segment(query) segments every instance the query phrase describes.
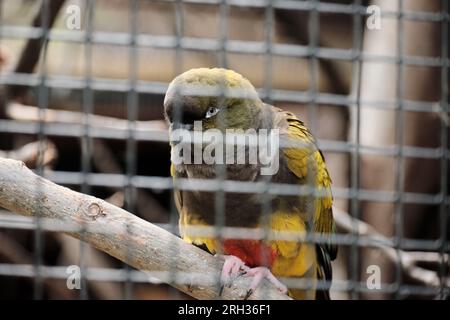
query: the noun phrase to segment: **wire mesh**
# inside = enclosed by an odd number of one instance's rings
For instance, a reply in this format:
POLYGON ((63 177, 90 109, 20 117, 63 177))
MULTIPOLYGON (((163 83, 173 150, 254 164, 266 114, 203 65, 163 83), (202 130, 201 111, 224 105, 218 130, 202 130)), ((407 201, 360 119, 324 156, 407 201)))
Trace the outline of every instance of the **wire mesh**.
MULTIPOLYGON (((363 204, 369 202, 394 205, 393 233, 381 239, 355 233, 340 233, 333 239, 339 246, 348 247, 347 277, 316 284, 355 299, 372 292, 361 278, 362 248, 394 247, 399 258, 404 250, 440 253, 438 288, 411 284, 405 278, 401 263, 396 263, 394 280, 381 286, 376 293, 394 294, 396 298, 417 295, 447 297, 449 289, 446 283, 450 245, 448 238, 448 162, 450 158, 448 146, 448 1, 442 1, 441 11, 407 11, 404 1, 399 0, 397 10, 381 10, 381 21, 397 21, 396 52, 392 56, 365 51, 365 22, 368 17, 368 1, 219 0, 121 1, 110 4, 98 0, 66 1, 59 15, 62 22, 65 7, 73 2, 82 8, 83 27, 78 31, 50 25, 51 0, 33 1, 33 7, 41 7, 42 26, 14 23, 13 18, 4 17, 10 1, 1 1, 0 44, 36 39, 43 42, 36 72, 19 72, 13 68, 0 70, 0 84, 6 88, 25 88, 35 94, 38 117, 30 122, 31 108, 25 119, 14 118, 14 103, 19 97, 9 96, 5 104, 6 116, 0 119, 0 133, 4 141, 22 136, 37 137, 42 158, 46 139, 78 139, 80 143, 80 166, 75 170, 61 166, 48 170, 41 159, 36 167, 36 172, 56 183, 74 188, 83 193, 99 195, 99 187, 124 191, 124 209, 132 212, 139 211, 138 199, 141 189, 157 196, 174 190, 214 192, 216 226, 194 231, 209 236, 267 240, 270 236, 265 229, 259 230, 227 227, 223 218, 227 192, 262 195, 264 200, 263 215, 269 215, 269 198, 280 196, 307 196, 320 197, 320 192, 309 185, 299 186, 269 181, 251 182, 228 180, 224 166, 216 166, 217 180, 173 179, 167 175, 144 174, 138 156, 142 144, 160 150, 154 144, 168 145, 169 141, 166 128, 157 121, 163 118, 141 120, 140 109, 145 96, 161 100, 169 85, 168 81, 142 77, 141 69, 147 67, 141 51, 146 49, 174 51, 173 68, 175 76, 187 70, 186 52, 215 55, 215 66, 229 68, 232 54, 264 57, 261 86, 257 90, 261 99, 270 104, 294 104, 307 106, 306 121, 312 133, 317 135, 321 125, 319 114, 325 105, 351 114, 351 138, 340 140, 318 137, 317 145, 324 153, 350 155, 348 186, 333 186, 334 199, 348 202, 349 214, 355 219, 363 219, 363 204), (395 142, 391 145, 367 145, 361 143, 361 112, 366 109, 395 111, 395 142), (395 99, 380 96, 375 100, 365 100, 361 93, 363 66, 367 63, 379 63, 394 66, 396 70, 395 99), (415 55, 405 51, 405 25, 412 22, 440 24, 440 56, 415 55), (440 72, 440 98, 436 101, 409 99, 405 93, 405 68, 438 68, 440 72), (436 193, 426 193, 405 187, 405 162, 409 159, 439 161, 440 179, 436 193), (406 145, 405 126, 408 113, 431 114, 441 120, 438 146, 406 145), (364 188, 361 175, 363 156, 394 157, 394 188, 388 191, 364 188), (408 216, 407 209, 413 205, 438 207, 439 237, 435 239, 406 237, 403 227, 408 216), (63 75, 49 70, 50 61, 48 46, 54 43, 81 45, 84 51, 82 74, 63 75), (128 54, 126 78, 96 76, 93 64, 96 46, 124 48, 128 54), (228 32, 232 23, 232 9, 263 11, 263 40, 235 40, 228 32), (307 14, 307 43, 284 43, 276 39, 276 10, 307 14), (276 67, 275 58, 306 59, 307 86, 303 90, 275 87, 274 82, 276 67), (153 34, 140 31, 142 5, 147 3, 172 5, 174 34, 153 34), (192 36, 186 30, 188 4, 217 9, 219 31, 216 38, 192 36), (350 93, 321 91, 320 64, 325 61, 332 63, 337 61, 351 64, 350 93), (321 41, 321 27, 332 14, 350 17, 352 46, 347 49, 328 47, 321 41), (91 164, 96 141, 125 143, 121 172, 101 172, 91 164), (52 94, 58 92, 81 92, 81 119, 70 119, 75 113, 48 122, 52 94), (124 119, 96 118, 96 94, 123 94, 125 108, 124 119), (125 30, 105 31, 96 27, 96 16, 111 11, 126 11, 128 24, 125 30)), ((24 277, 33 279, 34 299, 44 299, 44 279, 67 279, 66 267, 44 264, 45 231, 73 231, 72 226, 62 226, 40 217, 37 207, 37 219, 22 218, 2 210, 0 217, 0 230, 34 230, 32 264, 0 263, 0 276, 5 277, 24 277)), ((175 271, 142 273, 122 264, 120 269, 87 267, 87 244, 80 242, 79 264, 83 278, 79 297, 87 300, 90 296, 88 289, 90 281, 124 282, 123 298, 135 298, 135 283, 168 283, 190 281, 190 275, 179 275, 175 271)), ((168 212, 165 222, 156 224, 177 235, 178 214, 174 201, 161 197, 168 212)), ((289 239, 311 243, 326 243, 326 238, 314 233, 283 235, 289 239)), ((288 279, 284 281, 299 289, 314 286, 308 279, 288 279)), ((173 265, 182 252, 175 246, 166 249, 173 252, 173 265)), ((218 279, 211 279, 206 275, 201 275, 204 283, 218 283, 218 279)), ((201 29, 203 22, 199 14, 196 22, 201 29)), ((150 160, 145 166, 159 166, 150 160)), ((159 63, 151 60, 150 69, 159 63)), ((178 297, 174 290, 168 297, 178 297)))

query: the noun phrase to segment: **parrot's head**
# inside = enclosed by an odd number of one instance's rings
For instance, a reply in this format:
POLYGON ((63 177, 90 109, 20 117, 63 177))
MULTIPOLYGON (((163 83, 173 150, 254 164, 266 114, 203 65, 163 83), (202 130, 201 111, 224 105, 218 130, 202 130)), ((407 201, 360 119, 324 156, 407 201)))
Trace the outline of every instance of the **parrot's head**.
POLYGON ((222 131, 226 129, 259 129, 261 125, 261 109, 263 104, 251 82, 235 71, 219 68, 196 68, 183 73, 175 78, 169 85, 164 102, 165 117, 170 124, 172 129, 177 128, 192 129, 195 121, 201 122, 203 130, 212 129, 218 129, 222 131))

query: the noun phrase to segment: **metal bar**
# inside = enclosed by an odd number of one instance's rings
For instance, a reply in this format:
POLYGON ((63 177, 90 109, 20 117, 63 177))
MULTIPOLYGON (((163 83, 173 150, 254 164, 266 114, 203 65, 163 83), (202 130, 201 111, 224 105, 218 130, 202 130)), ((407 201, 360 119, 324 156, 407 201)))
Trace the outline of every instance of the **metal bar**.
MULTIPOLYGON (((92 35, 94 31, 94 24, 96 4, 96 0, 86 1, 86 20, 85 25, 86 29, 84 41, 84 59, 85 63, 84 78, 85 85, 82 90, 83 131, 80 139, 81 149, 81 172, 83 177, 83 181, 81 185, 81 192, 87 194, 91 194, 91 187, 86 178, 87 175, 92 172, 91 156, 92 152, 91 118, 94 111, 94 92, 92 89, 92 60, 93 50, 92 35)), ((79 264, 81 272, 81 284, 80 297, 83 301, 88 299, 87 280, 83 277, 87 258, 85 253, 87 244, 82 240, 80 243, 80 259, 79 264)), ((84 233, 82 231, 82 238, 84 233)))
MULTIPOLYGON (((395 164, 395 189, 397 192, 398 197, 395 201, 394 206, 394 212, 395 234, 397 252, 398 256, 402 247, 404 217, 403 210, 403 199, 402 199, 404 187, 404 158, 403 154, 404 128, 403 94, 404 90, 404 68, 403 61, 404 43, 403 39, 404 35, 403 6, 403 0, 398 0, 397 42, 397 53, 398 65, 396 81, 397 86, 396 91, 396 99, 397 107, 395 111, 395 121, 396 125, 395 130, 395 137, 396 145, 399 146, 395 164)), ((395 270, 395 284, 397 288, 395 294, 396 300, 401 298, 399 294, 403 281, 401 265, 398 264, 394 266, 395 270)))
MULTIPOLYGON (((273 0, 266 0, 266 6, 264 10, 264 28, 266 51, 264 55, 265 63, 265 67, 264 74, 265 78, 263 82, 263 89, 266 93, 267 99, 264 101, 269 104, 273 104, 270 98, 273 87, 273 53, 271 50, 274 40, 275 16, 273 4, 273 0)), ((271 176, 263 177, 264 190, 261 197, 261 217, 262 215, 261 224, 264 228, 264 232, 262 236, 262 241, 268 240, 269 234, 270 213, 273 209, 271 205, 270 196, 268 193, 271 183, 271 176)), ((262 258, 262 264, 267 265, 268 257, 261 246, 259 255, 260 254, 262 258)))
MULTIPOLYGON (((264 88, 257 89, 260 97, 265 100, 284 102, 309 103, 314 99, 317 103, 317 106, 326 105, 338 106, 347 105, 354 105, 356 102, 351 96, 317 92, 316 97, 312 97, 308 91, 300 91, 277 89, 272 89, 268 94, 264 88)), ((50 88, 55 88, 81 90, 86 87, 85 81, 81 78, 77 77, 54 75, 49 75, 45 80, 45 85, 50 88)), ((98 78, 92 78, 90 87, 95 90, 127 93, 130 89, 130 82, 127 80, 122 80, 98 78)), ((0 74, 0 84, 7 85, 11 84, 37 86, 40 78, 36 75, 18 74, 5 72, 0 74)), ((407 111, 443 114, 437 103, 424 101, 404 100, 403 110, 407 111)), ((168 84, 164 83, 144 81, 137 81, 136 86, 137 93, 159 94, 163 95, 167 89, 168 84)), ((397 108, 395 101, 371 100, 362 100, 361 103, 370 108, 393 110, 397 108)))
MULTIPOLYGON (((324 2, 319 2, 317 6, 310 0, 306 1, 286 0, 274 0, 273 5, 274 9, 279 9, 305 11, 311 11, 316 6, 318 13, 336 13, 353 15, 354 14, 359 14, 363 16, 368 15, 366 6, 359 4, 344 4, 324 2)), ((443 20, 449 20, 449 15, 446 13, 438 13, 415 11, 405 11, 405 19, 412 20, 439 22, 443 20)), ((233 6, 256 8, 266 8, 266 0, 227 0, 228 5, 233 6)), ((214 4, 219 4, 222 0, 185 0, 186 3, 203 4, 213 5, 214 4)), ((394 11, 385 10, 381 13, 381 17, 395 19, 398 14, 394 11)), ((172 2, 177 0, 157 0, 161 2, 172 2)))
MULTIPOLYGON (((134 212, 137 189, 166 190, 190 190, 216 192, 216 225, 210 230, 197 230, 199 235, 253 239, 277 239, 266 227, 259 230, 225 227, 224 222, 225 192, 256 193, 267 199, 274 195, 288 195, 318 197, 323 196, 323 192, 310 183, 302 186, 266 182, 256 183, 227 180, 223 167, 218 166, 216 180, 180 179, 174 181, 169 177, 143 176, 137 173, 137 143, 141 141, 168 143, 168 133, 164 130, 148 130, 136 126, 140 94, 165 94, 168 82, 143 81, 138 79, 138 49, 143 48, 172 49, 175 53, 175 74, 183 72, 183 55, 185 51, 209 52, 217 54, 217 65, 227 68, 229 55, 234 53, 265 56, 264 82, 258 93, 267 103, 290 102, 308 105, 309 126, 312 132, 316 132, 316 117, 322 106, 345 106, 353 112, 355 123, 353 141, 318 140, 318 147, 324 151, 351 154, 351 183, 349 187, 333 188, 333 198, 350 200, 351 215, 360 218, 360 201, 395 203, 395 236, 382 240, 357 234, 337 234, 335 240, 338 245, 351 247, 350 276, 347 280, 333 282, 332 290, 348 292, 354 300, 369 291, 359 278, 360 249, 384 246, 401 250, 417 250, 439 252, 442 258, 439 268, 441 283, 437 288, 407 285, 402 278, 402 266, 397 263, 395 283, 382 283, 382 289, 376 292, 395 294, 397 298, 412 294, 447 297, 450 292, 444 281, 448 270, 446 258, 450 247, 447 235, 449 197, 448 192, 448 162, 450 155, 448 144, 448 31, 448 0, 443 0, 441 12, 416 12, 404 10, 401 1, 399 11, 381 11, 382 19, 398 19, 397 53, 393 55, 370 54, 362 51, 362 19, 367 16, 367 7, 359 0, 349 5, 312 0, 157 0, 153 1, 173 4, 175 15, 175 33, 172 37, 139 33, 138 0, 129 0, 130 31, 126 32, 106 32, 93 30, 93 18, 96 11, 95 0, 88 2, 86 31, 49 30, 55 18, 53 3, 49 9, 49 0, 43 0, 41 12, 31 27, 7 25, 0 19, 0 39, 27 40, 29 46, 42 45, 42 60, 38 73, 30 74, 29 65, 39 60, 39 55, 34 55, 32 60, 21 59, 15 72, 0 71, 0 84, 12 88, 36 90, 38 97, 39 121, 34 122, 0 119, 0 133, 37 135, 40 142, 47 136, 81 138, 81 170, 76 172, 46 171, 39 165, 36 172, 60 184, 81 187, 82 192, 89 193, 94 186, 124 188, 126 209, 134 212), (396 100, 363 101, 361 97, 361 69, 363 62, 376 62, 396 65, 398 69, 396 100), (360 108, 372 108, 396 111, 396 124, 395 145, 380 147, 360 145, 360 108), (403 96, 403 69, 407 66, 441 68, 441 98, 439 102, 405 100, 403 96), (403 48, 404 21, 441 23, 441 55, 437 57, 405 55, 403 48), (85 45, 85 71, 82 77, 49 74, 46 57, 48 41, 59 41, 85 45), (442 121, 440 132, 440 147, 430 148, 404 145, 404 115, 406 111, 429 113, 439 116, 442 121), (439 160, 441 173, 439 193, 433 194, 405 192, 403 165, 406 158, 431 159, 439 160), (393 191, 368 190, 360 188, 361 158, 365 153, 395 157, 395 187, 393 191), (129 70, 127 80, 95 78, 92 73, 92 49, 94 45, 122 46, 129 49, 129 70), (406 203, 439 207, 440 237, 436 240, 406 238, 403 232, 403 225, 406 203), (49 106, 49 92, 52 88, 82 91, 84 121, 77 123, 47 123, 44 118, 45 109, 49 106), (94 96, 97 91, 122 93, 126 98, 127 116, 127 128, 98 127, 89 122, 94 110, 94 96), (274 57, 292 57, 309 59, 309 87, 307 91, 276 89, 272 87, 274 57), (92 150, 91 141, 95 139, 122 140, 126 142, 125 174, 92 173, 90 159, 92 150), (309 43, 305 45, 276 43, 274 32, 274 14, 275 10, 295 10, 309 13, 309 43), (259 8, 264 14, 265 39, 261 41, 230 40, 227 35, 231 7, 259 8), (202 4, 218 6, 220 35, 216 38, 199 38, 184 36, 184 7, 189 4, 202 4), (352 63, 352 95, 322 93, 318 87, 318 60, 345 61, 352 63), (343 49, 325 47, 320 44, 320 14, 344 14, 353 16, 353 44, 351 48, 343 49)), ((67 278, 66 268, 46 266, 43 260, 43 231, 61 232, 70 230, 70 226, 61 226, 53 221, 13 216, 0 210, 0 229, 34 230, 35 262, 31 265, 16 265, 0 264, 0 276, 34 277, 34 298, 43 298, 42 281, 49 278, 67 278)), ((125 282, 124 297, 133 298, 133 282, 156 283, 155 277, 176 283, 192 279, 193 274, 177 274, 173 271, 146 274, 132 270, 126 266, 120 269, 98 269, 86 267, 85 245, 82 241, 80 261, 83 279, 81 298, 88 299, 86 280, 125 282)), ((322 244, 328 239, 319 234, 309 232, 304 235, 277 235, 283 239, 322 244)), ((159 225, 177 235, 178 214, 172 199, 169 223, 159 225)), ((294 288, 312 288, 310 279, 283 279, 294 288)), ((218 282, 207 275, 201 275, 197 278, 202 283, 218 282)), ((270 209, 269 203, 264 200, 263 215, 268 216, 270 209)), ((180 248, 173 246, 166 249, 174 251, 174 265, 180 248)), ((332 283, 319 283, 318 288, 329 289, 332 283)), ((175 119, 181 119, 181 108, 175 108, 175 119)), ((64 1, 58 0, 61 7, 64 1)))
MULTIPOLYGON (((96 281, 123 282, 127 281, 127 276, 126 271, 122 269, 102 268, 86 268, 88 280, 96 281)), ((146 283, 161 284, 160 278, 164 281, 168 281, 172 279, 170 273, 162 271, 148 272, 144 272, 132 270, 130 274, 133 282, 138 283, 146 283)), ((0 264, 0 275, 5 276, 33 278, 37 275, 33 271, 33 266, 24 264, 19 265, 15 264, 0 264)), ((190 283, 194 277, 197 280, 199 285, 209 285, 214 279, 205 274, 193 273, 187 274, 177 274, 176 283, 190 283)), ((435 296, 438 289, 416 285, 404 285, 401 290, 403 294, 430 296, 435 296)), ((65 266, 43 266, 42 271, 44 279, 65 279, 67 276, 65 266)), ((365 283, 361 283, 353 284, 348 281, 333 281, 333 290, 340 291, 349 291, 353 286, 357 290, 363 292, 368 292, 365 283)), ((305 289, 312 287, 310 283, 300 279, 284 278, 283 280, 296 288, 305 289)), ((388 283, 382 283, 382 289, 376 291, 382 293, 392 293, 397 289, 388 283)), ((320 288, 329 288, 330 282, 320 285, 320 288)), ((450 290, 449 288, 445 288, 447 295, 450 290)))
MULTIPOLYGON (((312 243, 323 244, 327 242, 328 238, 322 234, 309 232, 300 234, 293 232, 284 232, 280 231, 275 233, 268 232, 267 228, 262 227, 258 228, 223 227, 218 235, 215 226, 197 226, 190 228, 190 232, 194 235, 204 237, 221 236, 236 239, 252 239, 256 240, 263 239, 294 241, 303 241, 312 243)), ((379 238, 374 236, 370 236, 353 234, 343 234, 337 233, 335 240, 336 244, 343 246, 350 246, 356 242, 357 248, 378 248, 382 247, 395 248, 396 244, 395 237, 389 237, 379 238)), ((5 211, 0 211, 0 228, 4 228, 22 230, 34 230, 34 220, 31 218, 12 215, 5 211)), ((413 239, 405 238, 404 241, 406 250, 427 252, 440 250, 441 246, 440 241, 436 240, 413 239)), ((84 229, 78 226, 63 224, 59 220, 46 219, 42 219, 42 230, 52 232, 76 232, 84 229)), ((155 225, 169 231, 174 227, 171 223, 160 223, 155 225)), ((445 244, 445 250, 450 250, 450 244, 445 244)))
MULTIPOLYGON (((447 158, 449 154, 448 147, 448 138, 449 120, 447 117, 446 121, 441 121, 441 128, 440 132, 441 142, 441 150, 444 152, 440 162, 440 175, 441 179, 440 184, 440 191, 442 200, 440 204, 439 216, 440 226, 440 239, 441 245, 440 249, 441 257, 439 272, 441 284, 439 295, 439 299, 447 299, 449 294, 446 287, 444 278, 448 273, 448 266, 443 254, 447 251, 445 247, 448 242, 448 203, 446 203, 445 199, 448 194, 448 163, 447 158)), ((448 75, 448 64, 441 69, 441 107, 444 115, 448 116, 449 112, 448 101, 448 88, 449 84, 448 75)), ((441 22, 441 57, 448 57, 449 53, 448 44, 448 20, 446 20, 441 22)), ((441 1, 441 11, 448 14, 449 7, 448 0, 441 1)))
MULTIPOLYGON (((130 22, 129 25, 131 37, 131 41, 129 49, 129 71, 128 78, 130 82, 130 89, 127 94, 127 105, 128 135, 126 142, 126 183, 124 192, 125 196, 125 209, 130 212, 135 212, 136 208, 136 203, 137 193, 135 188, 130 182, 137 172, 137 141, 134 136, 136 129, 136 123, 138 116, 138 102, 139 96, 136 90, 136 85, 138 74, 138 59, 136 43, 136 38, 138 31, 138 0, 130 0, 128 6, 129 14, 128 14, 130 22)), ((124 290, 124 297, 128 300, 133 299, 133 282, 131 276, 132 268, 125 264, 124 268, 127 272, 127 279, 124 290)), ((131 227, 127 225, 127 232, 132 233, 131 227)), ((129 256, 128 250, 124 255, 129 256)))
MULTIPOLYGON (((178 46, 184 50, 217 52, 221 47, 220 39, 209 38, 205 38, 162 36, 139 34, 136 40, 137 47, 145 47, 165 49, 174 49, 178 46)), ((255 41, 228 40, 226 44, 224 50, 230 53, 263 54, 267 51, 265 42, 255 41)), ((96 31, 92 33, 92 37, 91 41, 93 44, 114 45, 129 46, 131 42, 131 37, 128 33, 96 31)), ((288 44, 283 44, 273 43, 271 49, 274 55, 279 56, 307 58, 310 54, 308 46, 288 44)), ((6 39, 10 38, 12 39, 35 38, 40 36, 39 28, 28 27, 0 26, 0 35, 6 39)), ((318 47, 316 51, 316 57, 323 59, 352 61, 355 53, 350 49, 345 49, 318 47)), ((404 65, 436 67, 444 67, 444 60, 448 61, 448 58, 444 59, 436 57, 418 56, 404 56, 404 65)), ((80 43, 84 43, 85 32, 81 31, 77 31, 69 32, 65 30, 52 30, 49 35, 50 41, 60 41, 80 43)), ((381 62, 393 64, 397 64, 395 56, 390 56, 375 54, 362 53, 360 53, 363 60, 374 62, 381 62)))
MULTIPOLYGON (((174 6, 175 14, 175 62, 174 60, 175 68, 175 76, 182 72, 184 63, 182 40, 185 32, 185 20, 183 8, 184 8, 184 0, 175 0, 174 6)), ((175 233, 179 232, 178 227, 179 215, 177 211, 174 194, 172 194, 170 202, 170 215, 169 219, 171 227, 171 232, 175 233)), ((181 106, 177 102, 174 108, 174 122, 180 122, 183 116, 181 106)), ((173 261, 174 266, 178 260, 179 250, 178 246, 174 243, 168 249, 174 252, 173 261)), ((174 279, 177 275, 174 268, 170 270, 170 279, 174 279)), ((173 181, 173 191, 179 190, 177 180, 177 179, 173 181)), ((176 297, 177 292, 171 289, 170 294, 172 297, 176 297)))
MULTIPOLYGON (((51 20, 55 18, 50 15, 56 15, 57 11, 52 13, 50 11, 50 5, 48 0, 43 0, 41 4, 41 8, 35 20, 36 25, 41 23, 44 27, 44 31, 41 38, 38 43, 29 40, 24 50, 18 65, 15 69, 21 69, 30 72, 29 68, 36 65, 37 61, 34 57, 30 59, 30 64, 27 58, 28 53, 32 55, 38 53, 35 51, 42 51, 42 59, 38 65, 39 75, 39 85, 37 88, 39 114, 38 131, 38 138, 40 142, 45 139, 43 118, 45 110, 48 105, 48 90, 45 86, 45 79, 47 75, 47 62, 48 32, 51 27, 51 20)), ((33 282, 33 299, 42 299, 44 294, 43 287, 43 280, 40 274, 40 270, 43 263, 43 250, 45 245, 42 233, 40 219, 42 207, 38 207, 35 222, 35 228, 33 236, 34 246, 34 262, 37 275, 33 282)), ((42 159, 41 155, 37 168, 37 172, 42 175, 43 170, 42 159)), ((21 92, 13 87, 9 87, 12 96, 21 92)), ((39 142, 39 149, 38 153, 42 155, 43 145, 39 142)), ((40 197, 41 191, 39 184, 36 192, 36 196, 40 197)))
MULTIPOLYGON (((265 192, 265 187, 264 183, 256 183, 231 180, 225 180, 222 187, 214 181, 203 179, 183 179, 179 178, 176 184, 177 188, 185 190, 209 191, 213 192, 222 188, 226 191, 230 192, 247 193, 261 193, 265 192)), ((349 199, 357 197, 358 200, 363 201, 394 202, 398 197, 396 191, 386 191, 333 187, 333 193, 335 198, 349 199)), ((131 184, 136 188, 156 190, 168 190, 173 189, 175 184, 170 177, 142 176, 137 175, 132 178, 131 184)), ((123 188, 126 182, 126 176, 121 174, 90 173, 85 178, 91 186, 99 186, 123 188)), ((288 184, 275 183, 271 183, 268 193, 272 195, 307 195, 313 192, 318 196, 322 195, 321 191, 307 186, 300 186, 288 184)), ((44 176, 54 182, 63 185, 81 185, 84 179, 82 174, 77 172, 53 171, 51 172, 45 172, 44 176)), ((443 200, 441 194, 426 194, 420 193, 404 192, 404 203, 411 204, 439 205, 443 200)), ((450 196, 446 196, 444 201, 448 205, 450 202, 450 196)))
MULTIPOLYGON (((360 162, 361 164, 360 156, 361 152, 360 135, 361 103, 361 86, 362 64, 361 55, 355 54, 355 58, 352 64, 353 73, 352 80, 352 90, 355 96, 355 102, 353 112, 353 129, 354 148, 351 153, 351 164, 350 168, 351 172, 350 181, 350 187, 355 191, 354 196, 350 198, 350 213, 352 217, 359 219, 360 217, 360 200, 357 195, 360 189, 360 162)), ((360 261, 360 254, 357 247, 359 235, 356 235, 355 243, 351 243, 349 269, 351 280, 355 283, 358 281, 360 272, 359 267, 360 261)), ((354 52, 361 52, 363 43, 362 43, 361 14, 355 13, 353 17, 353 29, 352 31, 353 47, 354 52)), ((354 288, 351 292, 351 298, 355 300, 359 298, 359 291, 354 288)), ((360 4, 361 0, 357 0, 353 3, 360 4)))

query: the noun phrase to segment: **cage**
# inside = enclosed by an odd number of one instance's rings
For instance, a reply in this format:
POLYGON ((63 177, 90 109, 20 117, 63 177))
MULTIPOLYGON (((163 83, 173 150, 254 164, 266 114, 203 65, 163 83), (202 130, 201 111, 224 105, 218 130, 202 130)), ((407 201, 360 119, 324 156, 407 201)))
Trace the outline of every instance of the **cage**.
MULTIPOLYGON (((0 253, 0 298, 69 299, 166 299, 215 298, 220 290, 220 278, 205 271, 220 270, 220 260, 197 261, 199 265, 189 267, 183 245, 164 234, 151 245, 140 237, 148 224, 179 237, 179 214, 172 194, 174 189, 209 192, 214 199, 214 224, 198 232, 219 238, 234 237, 267 240, 268 231, 223 225, 226 192, 263 194, 271 199, 313 191, 274 182, 231 181, 220 173, 214 181, 198 179, 174 181, 170 175, 169 125, 164 118, 164 97, 172 79, 186 70, 200 67, 233 69, 252 82, 261 101, 294 113, 306 124, 324 155, 332 183, 334 221, 338 229, 332 240, 339 248, 338 258, 332 262, 333 279, 316 284, 287 276, 281 280, 296 288, 330 289, 332 299, 447 299, 449 294, 448 261, 449 244, 448 141, 448 1, 388 0, 69 0, 1 0, 0 5, 0 81, 1 85, 0 154, 3 167, 0 182, 0 253), (48 184, 47 180, 105 201, 99 203, 48 184), (5 158, 20 160, 44 181, 23 172, 5 158), (110 207, 113 219, 103 209, 104 203, 125 209, 131 216, 110 207), (76 213, 84 211, 88 220, 78 219, 76 213), (84 201, 95 202, 83 210, 84 201)), ((311 230, 293 235, 301 243, 324 244, 325 239, 311 230)), ((226 291, 225 297, 237 297, 245 281, 226 291)), ((274 297, 267 282, 258 297, 274 297)), ((270 216, 270 207, 261 210, 270 216)))

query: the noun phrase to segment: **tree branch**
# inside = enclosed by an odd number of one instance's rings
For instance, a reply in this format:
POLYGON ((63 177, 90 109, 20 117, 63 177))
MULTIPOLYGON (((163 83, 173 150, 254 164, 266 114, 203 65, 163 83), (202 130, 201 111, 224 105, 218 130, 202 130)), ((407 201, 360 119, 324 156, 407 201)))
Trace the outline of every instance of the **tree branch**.
MULTIPOLYGON (((6 105, 6 115, 11 119, 22 121, 53 123, 82 124, 86 121, 93 127, 97 128, 101 128, 121 130, 127 130, 129 127, 129 122, 128 120, 107 116, 90 114, 88 119, 82 112, 51 109, 45 109, 42 118, 39 113, 40 109, 35 106, 27 105, 16 102, 12 102, 6 105)), ((147 121, 135 121, 135 130, 146 132, 161 131, 167 131, 167 123, 163 120, 149 120, 147 121)))
MULTIPOLYGON (((387 259, 395 265, 400 265, 404 273, 412 279, 425 286, 436 287, 440 287, 440 279, 437 272, 420 267, 420 265, 427 264, 437 266, 442 263, 449 263, 449 254, 442 255, 436 252, 408 251, 394 249, 396 248, 383 245, 379 245, 379 250, 387 259)), ((347 213, 340 210, 334 207, 333 212, 334 217, 337 227, 343 231, 363 236, 369 236, 381 243, 389 242, 389 240, 377 231, 370 225, 357 219, 353 218, 347 213)), ((444 278, 444 285, 450 288, 450 277, 444 278)))
MULTIPOLYGON (((216 258, 202 250, 185 242, 172 234, 160 228, 100 199, 79 193, 53 183, 36 175, 21 162, 7 159, 0 158, 0 206, 22 215, 54 219, 64 226, 73 225, 81 230, 68 232, 69 235, 82 240, 139 270, 146 271, 163 271, 173 275, 169 284, 198 299, 212 299, 217 297, 220 289, 218 283, 223 260, 216 258)), ((251 277, 241 276, 236 279, 231 287, 224 288, 222 296, 225 299, 243 299, 251 282, 251 277)), ((264 282, 252 295, 250 299, 290 299, 282 294, 268 282, 264 282)))
MULTIPOLYGON (((44 47, 46 40, 44 31, 41 36, 37 38, 30 38, 23 49, 15 70, 16 73, 32 73, 40 57, 41 49, 44 47)), ((32 24, 33 27, 41 27, 43 31, 45 30, 49 31, 52 27, 55 21, 59 11, 66 0, 53 0, 51 1, 42 1, 41 9, 37 12, 32 24)), ((26 87, 13 85, 8 88, 9 98, 13 100, 23 97, 26 87)))
POLYGON ((44 140, 40 142, 38 141, 29 143, 15 150, 6 151, 0 150, 0 158, 8 158, 22 161, 28 166, 33 168, 40 164, 44 166, 48 166, 52 164, 58 157, 58 153, 55 145, 51 141, 47 140, 44 140))

